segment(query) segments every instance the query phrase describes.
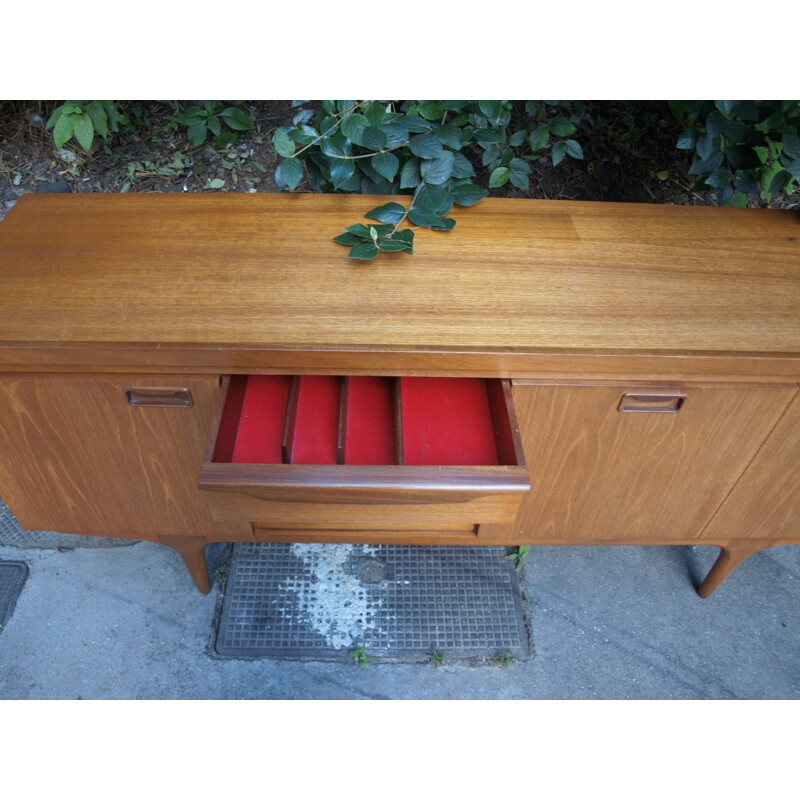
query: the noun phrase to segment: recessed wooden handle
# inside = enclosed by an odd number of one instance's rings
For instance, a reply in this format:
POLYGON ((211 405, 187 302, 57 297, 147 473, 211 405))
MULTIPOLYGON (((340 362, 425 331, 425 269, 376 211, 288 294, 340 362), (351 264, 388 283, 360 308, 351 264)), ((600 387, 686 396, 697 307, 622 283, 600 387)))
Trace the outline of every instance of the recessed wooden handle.
POLYGON ((684 395, 650 394, 624 394, 617 409, 621 412, 670 413, 677 413, 682 406, 685 399, 684 395))
POLYGON ((193 407, 193 399, 191 393, 188 389, 182 388, 142 387, 125 390, 129 405, 135 406, 168 407, 193 407))

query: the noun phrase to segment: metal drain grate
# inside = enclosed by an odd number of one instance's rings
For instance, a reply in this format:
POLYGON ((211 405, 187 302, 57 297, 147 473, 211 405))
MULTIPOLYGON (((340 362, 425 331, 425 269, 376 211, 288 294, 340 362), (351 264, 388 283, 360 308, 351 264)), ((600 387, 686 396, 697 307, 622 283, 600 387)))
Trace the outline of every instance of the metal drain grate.
POLYGON ((28 574, 28 566, 21 562, 0 562, 0 631, 11 615, 28 574))
POLYGON ((256 543, 234 544, 230 571, 217 629, 215 651, 222 657, 278 657, 329 660, 347 659, 349 650, 362 645, 370 656, 401 660, 428 660, 434 652, 451 659, 495 656, 504 652, 518 658, 531 654, 523 610, 521 577, 501 547, 479 547, 256 543))

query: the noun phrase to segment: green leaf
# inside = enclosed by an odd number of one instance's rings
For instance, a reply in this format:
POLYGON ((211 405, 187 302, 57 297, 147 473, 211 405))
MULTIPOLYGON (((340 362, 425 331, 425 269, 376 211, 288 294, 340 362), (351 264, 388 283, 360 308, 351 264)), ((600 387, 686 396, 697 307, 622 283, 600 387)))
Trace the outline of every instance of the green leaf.
POLYGON ((451 218, 441 218, 438 223, 434 224, 430 226, 433 230, 446 230, 444 231, 452 230, 456 224, 456 220, 451 218))
POLYGON ((53 134, 56 147, 59 149, 73 136, 73 115, 69 115, 61 114, 56 122, 53 134))
POLYGON ((311 143, 318 138, 319 134, 317 130, 310 126, 303 125, 288 132, 287 134, 292 141, 302 145, 311 143))
POLYGON ((249 130, 253 128, 252 122, 247 114, 240 108, 232 107, 228 107, 218 114, 228 126, 234 130, 249 130))
POLYGON ((580 143, 573 139, 569 139, 565 141, 566 149, 566 154, 575 159, 582 160, 584 157, 583 151, 580 143))
POLYGON ((470 161, 461 153, 454 153, 453 176, 455 178, 465 178, 474 177, 476 173, 470 161))
POLYGON ((85 114, 76 114, 71 116, 73 123, 73 134, 83 149, 88 152, 91 147, 94 137, 94 128, 91 120, 89 116, 85 114))
POLYGON ((701 159, 708 159, 713 154, 714 150, 712 139, 707 135, 705 134, 698 137, 696 144, 696 150, 701 159))
POLYGON ((417 193, 412 207, 416 209, 420 209, 428 211, 441 217, 448 213, 451 209, 453 204, 452 196, 441 186, 425 184, 417 193))
POLYGON ((225 181, 221 179, 215 179, 210 182, 203 188, 208 189, 219 189, 224 187, 225 181))
POLYGON ((221 133, 221 125, 220 121, 218 117, 210 117, 207 121, 208 128, 210 133, 215 136, 219 137, 221 133))
POLYGON ((488 191, 472 183, 464 183, 453 188, 452 194, 453 202, 460 206, 468 206, 473 205, 488 195, 488 191))
POLYGON ((509 145, 513 147, 519 147, 525 142, 527 135, 525 130, 517 130, 511 137, 509 141, 509 145))
POLYGON ((455 125, 444 125, 434 129, 433 134, 440 142, 454 150, 459 150, 462 146, 462 129, 455 125))
POLYGON ((278 154, 286 158, 290 157, 294 154, 296 149, 295 142, 290 139, 287 132, 279 128, 275 132, 272 138, 272 143, 275 150, 278 154))
POLYGON ((737 191, 748 194, 760 194, 761 188, 758 182, 752 176, 747 173, 739 173, 735 179, 734 184, 737 191))
POLYGON ((355 169, 355 165, 353 161, 348 159, 337 159, 332 163, 330 168, 332 181, 334 188, 338 189, 353 176, 355 169))
POLYGON ((333 240, 343 245, 350 246, 357 244, 361 242, 361 238, 352 233, 347 232, 333 238, 333 240))
POLYGON ((180 113, 176 116, 176 120, 181 124, 188 126, 200 120, 205 120, 205 113, 198 106, 193 106, 180 113))
POLYGON ((532 172, 530 165, 524 160, 520 158, 512 158, 508 165, 512 173, 513 172, 519 172, 528 175, 532 172))
POLYGON ((378 241, 378 246, 382 251, 391 252, 405 251, 406 252, 412 252, 413 248, 407 243, 401 240, 384 238, 378 241))
POLYGON ((377 154, 370 159, 372 167, 382 176, 392 183, 397 173, 399 166, 399 160, 395 154, 390 152, 384 152, 377 154))
POLYGON ((783 191, 788 185, 792 179, 791 174, 786 170, 781 170, 773 176, 769 189, 770 193, 774 192, 783 191))
POLYGON ((549 144, 550 134, 548 127, 544 125, 540 125, 532 131, 529 138, 529 142, 532 150, 536 152, 544 148, 549 144))
POLYGON ((505 137, 502 131, 495 129, 479 129, 474 132, 474 138, 484 149, 505 142, 505 137))
POLYGON ((421 175, 426 184, 441 185, 449 181, 452 176, 454 164, 454 154, 449 151, 444 151, 440 157, 423 160, 420 166, 421 175))
POLYGON ((386 115, 386 110, 380 102, 376 101, 372 101, 364 108, 364 114, 368 121, 369 125, 374 126, 380 125, 383 121, 386 115))
POLYGON ((709 158, 705 159, 695 160, 690 167, 688 171, 689 175, 706 175, 711 173, 716 169, 721 166, 724 160, 724 155, 720 152, 712 154, 709 158))
POLYGON ((361 138, 361 145, 369 149, 376 150, 383 148, 387 145, 387 137, 379 127, 375 126, 368 126, 363 130, 361 138))
POLYGON ((554 144, 551 153, 552 163, 554 167, 561 163, 565 156, 566 152, 566 145, 564 141, 559 141, 554 144))
POLYGON ((364 131, 370 124, 363 115, 357 113, 353 113, 344 118, 341 124, 341 129, 344 135, 356 144, 362 145, 362 135, 364 131))
POLYGON ((104 138, 107 138, 109 134, 108 125, 108 119, 106 111, 103 105, 100 101, 94 101, 87 106, 87 112, 93 124, 95 131, 104 138))
POLYGON ((421 183, 420 164, 420 159, 414 158, 410 158, 402 167, 400 175, 400 188, 415 188, 421 183))
POLYGON ((365 215, 367 218, 374 219, 384 223, 396 224, 402 220, 405 214, 405 208, 397 202, 391 202, 373 209, 365 215))
POLYGON ((412 153, 421 158, 436 158, 442 156, 444 150, 440 141, 432 134, 423 134, 412 137, 409 141, 409 147, 412 153))
POLYGON ((676 121, 680 123, 682 120, 685 112, 686 100, 669 100, 667 102, 671 112, 676 121))
POLYGON ((414 206, 412 206, 409 216, 410 221, 416 225, 419 225, 431 227, 441 224, 442 218, 438 215, 425 209, 414 206))
POLYGON ((414 229, 405 229, 396 232, 392 235, 392 239, 402 241, 409 245, 412 249, 408 252, 413 252, 414 229))
POLYGON ((510 171, 508 167, 500 166, 493 170, 489 179, 489 188, 497 188, 502 186, 509 181, 510 171))
POLYGON ((371 225, 368 227, 363 224, 359 223, 352 226, 348 226, 345 230, 367 241, 371 240, 370 228, 374 228, 379 235, 385 235, 389 233, 393 230, 393 225, 389 224, 381 225, 371 225))
POLYGON ((705 182, 708 185, 717 188, 722 188, 731 184, 732 180, 732 175, 730 171, 727 167, 721 166, 714 170, 711 174, 706 177, 705 182))
POLYGON ((431 130, 433 126, 429 123, 418 117, 407 115, 403 116, 401 121, 403 126, 405 126, 406 130, 412 133, 423 133, 431 130))
POLYGON ((511 170, 509 174, 509 180, 512 185, 524 191, 528 191, 530 187, 528 175, 511 170))
POLYGON ((656 176, 659 180, 664 181, 668 180, 669 176, 669 170, 663 170, 656 173, 656 176))
POLYGON ((444 111, 443 106, 439 103, 423 103, 418 106, 419 115, 428 120, 438 120, 442 118, 444 111))
POLYGON ((792 175, 792 177, 800 181, 800 159, 796 159, 790 162, 789 162, 784 165, 786 170, 792 175))
POLYGON ((800 159, 800 134, 796 131, 784 133, 782 138, 783 152, 789 159, 793 160, 800 159))
POLYGON ((557 136, 570 136, 577 130, 575 125, 570 120, 563 116, 558 116, 549 121, 549 125, 550 131, 557 136))
POLYGON ((196 146, 202 145, 205 141, 207 137, 208 129, 205 119, 201 119, 189 125, 187 132, 187 137, 190 143, 196 146))
POLYGON ((678 139, 676 144, 676 148, 681 149, 692 149, 695 147, 699 134, 697 130, 693 128, 683 132, 678 139))
POLYGON ((282 177, 290 191, 293 191, 299 184, 303 176, 303 168, 302 161, 296 158, 285 158, 281 163, 279 167, 282 177))
POLYGON ((46 125, 46 130, 49 130, 54 127, 57 122, 62 116, 64 106, 62 105, 55 109, 48 121, 46 125))
POLYGON ((379 254, 380 250, 373 242, 362 242, 353 246, 348 256, 350 258, 362 260, 368 260, 376 258, 379 254))
POLYGON ((488 101, 479 101, 478 105, 481 112, 490 122, 497 126, 502 126, 507 124, 509 115, 502 101, 496 100, 490 100, 488 101))

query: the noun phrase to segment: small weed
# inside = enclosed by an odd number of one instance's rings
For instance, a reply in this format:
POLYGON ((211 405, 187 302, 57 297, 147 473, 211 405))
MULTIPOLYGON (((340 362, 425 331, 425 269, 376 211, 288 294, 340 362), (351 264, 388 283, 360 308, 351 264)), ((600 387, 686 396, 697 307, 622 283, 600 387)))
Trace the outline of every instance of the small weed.
POLYGON ((513 656, 507 649, 503 649, 500 654, 499 654, 493 658, 493 662, 498 665, 503 666, 507 666, 513 662, 513 656))
POLYGON ((365 647, 362 646, 349 652, 349 655, 360 668, 364 668, 371 662, 367 655, 365 647))
POLYGON ((445 655, 441 654, 434 650, 430 659, 433 666, 442 666, 445 662, 445 655))
POLYGON ((223 563, 218 566, 215 571, 213 576, 215 581, 219 583, 223 583, 227 579, 228 575, 228 565, 223 563))
POLYGON ((530 550, 531 546, 520 546, 515 549, 516 550, 507 557, 514 562, 517 569, 521 568, 523 564, 523 560, 530 550))

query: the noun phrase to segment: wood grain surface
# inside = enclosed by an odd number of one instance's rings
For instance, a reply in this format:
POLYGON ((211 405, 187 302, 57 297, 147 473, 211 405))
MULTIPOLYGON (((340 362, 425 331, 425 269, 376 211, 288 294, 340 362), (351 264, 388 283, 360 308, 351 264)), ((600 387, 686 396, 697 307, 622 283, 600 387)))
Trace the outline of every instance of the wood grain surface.
POLYGON ((703 538, 713 541, 729 538, 769 539, 787 537, 800 537, 800 395, 789 407, 721 508, 703 533, 703 538))
POLYGON ((699 536, 798 390, 794 387, 720 386, 649 387, 653 394, 678 393, 686 397, 679 413, 622 413, 617 409, 625 392, 643 393, 643 387, 555 385, 514 385, 514 396, 533 488, 523 502, 516 522, 520 542, 539 539, 569 542, 594 539, 664 543, 672 538, 683 541, 699 536))
POLYGON ((372 262, 355 262, 331 239, 386 197, 331 195, 269 195, 85 194, 24 196, 0 225, 0 345, 55 350, 68 346, 131 347, 139 359, 149 349, 199 348, 205 360, 235 348, 309 351, 365 348, 372 352, 420 348, 424 351, 517 353, 550 351, 616 354, 744 354, 800 356, 800 217, 793 211, 495 199, 452 212, 458 223, 452 234, 418 230, 415 255, 387 254, 372 262))
POLYGON ((213 532, 213 523, 196 485, 219 388, 217 378, 192 379, 187 382, 141 376, 113 378, 5 377, 0 377, 0 492, 22 525, 33 530, 152 539, 158 534, 205 535, 213 532), (130 388, 181 387, 192 392, 193 407, 135 407, 128 404, 125 392, 130 388))

